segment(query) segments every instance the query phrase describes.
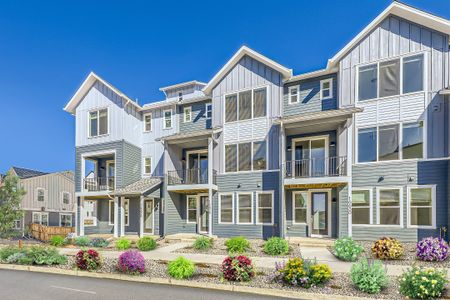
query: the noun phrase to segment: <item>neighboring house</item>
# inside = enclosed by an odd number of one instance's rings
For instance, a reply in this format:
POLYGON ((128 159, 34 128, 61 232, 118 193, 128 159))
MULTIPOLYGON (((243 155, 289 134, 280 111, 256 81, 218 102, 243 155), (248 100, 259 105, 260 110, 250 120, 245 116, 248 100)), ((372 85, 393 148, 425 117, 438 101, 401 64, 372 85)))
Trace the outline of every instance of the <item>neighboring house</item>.
POLYGON ((22 220, 16 220, 15 229, 23 231, 32 223, 37 223, 49 226, 54 226, 75 227, 75 208, 74 181, 74 173, 70 171, 47 173, 24 168, 13 167, 9 170, 19 178, 19 185, 25 189, 26 193, 22 200, 21 205, 24 215, 22 220))
POLYGON ((94 73, 90 74, 64 109, 76 118, 76 162, 77 234, 82 235, 96 233, 165 235, 179 233, 199 233, 224 237, 242 235, 250 238, 285 237, 331 237, 352 236, 358 239, 373 239, 387 234, 410 242, 427 235, 439 235, 441 227, 448 227, 450 207, 448 203, 450 166, 448 161, 450 148, 449 113, 450 58, 449 49, 450 21, 394 1, 388 7, 330 60, 325 69, 293 76, 292 70, 244 46, 236 53, 208 83, 192 81, 161 88, 167 99, 141 106, 94 73), (95 178, 86 178, 89 163, 94 166, 95 178))

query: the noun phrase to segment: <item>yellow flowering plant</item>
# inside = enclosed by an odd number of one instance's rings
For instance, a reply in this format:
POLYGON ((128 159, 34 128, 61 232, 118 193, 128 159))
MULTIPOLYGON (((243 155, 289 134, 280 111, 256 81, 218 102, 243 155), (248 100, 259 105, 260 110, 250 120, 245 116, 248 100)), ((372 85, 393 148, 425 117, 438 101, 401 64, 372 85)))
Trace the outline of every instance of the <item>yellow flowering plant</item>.
POLYGON ((403 246, 397 239, 388 237, 383 237, 374 243, 371 249, 373 256, 379 259, 388 260, 392 260, 401 258, 404 254, 404 250, 403 246))
POLYGON ((432 268, 422 268, 415 266, 411 267, 399 277, 400 293, 406 297, 410 298, 421 299, 430 299, 439 298, 442 294, 448 281, 447 278, 447 272, 444 270, 440 270, 432 268))

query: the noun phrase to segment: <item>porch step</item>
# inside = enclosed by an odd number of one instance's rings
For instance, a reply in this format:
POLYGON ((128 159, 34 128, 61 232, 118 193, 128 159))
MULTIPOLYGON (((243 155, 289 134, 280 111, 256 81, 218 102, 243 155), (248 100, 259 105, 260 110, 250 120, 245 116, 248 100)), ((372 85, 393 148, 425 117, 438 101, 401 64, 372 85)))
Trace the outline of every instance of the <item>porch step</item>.
MULTIPOLYGON (((183 233, 179 233, 177 234, 167 235, 164 240, 167 243, 180 243, 178 242, 187 243, 192 243, 199 237, 204 236, 206 235, 194 234, 183 233)), ((214 236, 214 235, 210 237, 217 240, 217 236, 214 236)))
POLYGON ((335 239, 326 238, 322 238, 302 237, 287 237, 286 240, 291 244, 297 245, 301 247, 329 247, 333 246, 335 239))

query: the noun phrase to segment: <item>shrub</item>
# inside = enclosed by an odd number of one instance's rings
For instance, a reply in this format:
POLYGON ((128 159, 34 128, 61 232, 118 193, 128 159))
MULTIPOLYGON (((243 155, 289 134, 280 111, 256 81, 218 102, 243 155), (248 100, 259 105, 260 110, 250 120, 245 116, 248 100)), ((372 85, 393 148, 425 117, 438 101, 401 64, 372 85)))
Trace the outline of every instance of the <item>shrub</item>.
POLYGON ((75 240, 75 245, 79 246, 80 247, 86 247, 90 245, 90 241, 88 237, 84 236, 79 236, 81 237, 76 237, 75 240))
POLYGON ((107 247, 109 245, 109 241, 104 238, 93 238, 92 240, 91 238, 90 245, 92 247, 104 248, 107 247))
POLYGON ((30 260, 33 264, 42 265, 46 265, 63 264, 67 261, 67 257, 63 255, 59 254, 59 252, 54 248, 39 246, 32 246, 26 250, 26 255, 30 260))
POLYGON ((236 257, 229 256, 222 262, 221 271, 223 279, 230 281, 238 281, 242 282, 251 280, 255 275, 255 271, 251 259, 245 256, 241 255, 236 257))
POLYGON ((131 241, 129 239, 123 238, 121 238, 116 241, 115 245, 118 250, 128 250, 131 246, 131 241))
POLYGON ((443 261, 447 259, 449 253, 449 248, 448 243, 444 240, 440 238, 427 237, 418 242, 416 246, 416 255, 418 259, 425 261, 443 261))
POLYGON ((123 273, 132 274, 137 274, 144 273, 145 271, 145 260, 141 253, 135 250, 128 250, 120 255, 119 257, 118 264, 118 270, 123 273))
POLYGON ((337 239, 335 242, 332 250, 335 256, 339 259, 345 261, 356 261, 357 259, 363 251, 363 247, 357 243, 350 237, 345 237, 343 238, 337 239))
POLYGON ((189 278, 193 275, 195 271, 195 267, 194 263, 190 260, 183 257, 179 257, 172 261, 168 264, 168 272, 171 277, 178 279, 185 279, 189 278))
POLYGON ((79 269, 84 270, 91 271, 96 270, 100 267, 102 263, 100 254, 96 251, 92 249, 88 249, 90 250, 80 250, 76 255, 76 259, 75 257, 76 264, 79 269))
POLYGON ((408 298, 428 299, 435 298, 439 298, 445 288, 447 282, 446 275, 447 277, 446 271, 442 270, 436 270, 433 268, 420 268, 416 266, 411 267, 399 277, 400 289, 401 294, 408 298))
POLYGON ((52 236, 50 240, 50 243, 52 246, 59 247, 63 246, 65 243, 65 238, 62 236, 52 236))
POLYGON ((0 259, 1 261, 5 261, 12 255, 17 254, 15 253, 20 253, 21 251, 18 247, 14 246, 6 246, 8 247, 0 248, 0 259))
POLYGON ((137 242, 137 248, 142 251, 147 251, 154 250, 157 246, 156 242, 153 238, 149 237, 141 237, 137 242))
POLYGON ((227 247, 227 251, 230 253, 237 254, 244 253, 249 250, 250 250, 250 245, 249 241, 242 236, 237 236, 239 237, 234 237, 227 240, 226 239, 225 246, 227 247))
POLYGON ((299 286, 305 288, 309 288, 312 286, 316 286, 321 285, 331 279, 332 275, 331 270, 328 265, 324 264, 318 264, 312 260, 304 260, 300 258, 292 258, 285 262, 276 263, 275 268, 275 272, 273 275, 273 280, 279 282, 295 286, 299 286))
POLYGON ((193 248, 197 250, 208 250, 211 248, 212 248, 214 240, 211 238, 203 236, 197 238, 196 239, 193 245, 193 248))
POLYGON ((6 258, 5 262, 10 264, 19 263, 19 261, 23 260, 26 256, 27 255, 23 252, 18 252, 16 253, 15 253, 6 258))
POLYGON ((375 294, 380 292, 383 288, 387 286, 388 282, 388 278, 385 270, 381 261, 377 260, 370 262, 365 258, 360 261, 352 265, 350 276, 352 281, 356 286, 360 290, 367 293, 371 294, 375 294))
POLYGON ((398 259, 403 255, 404 251, 403 246, 399 241, 394 238, 387 237, 383 237, 374 243, 371 249, 372 250, 372 254, 377 258, 385 260, 389 260, 398 259))
POLYGON ((265 253, 273 256, 276 255, 285 255, 289 253, 289 245, 287 241, 279 237, 270 237, 264 244, 264 251, 265 253))

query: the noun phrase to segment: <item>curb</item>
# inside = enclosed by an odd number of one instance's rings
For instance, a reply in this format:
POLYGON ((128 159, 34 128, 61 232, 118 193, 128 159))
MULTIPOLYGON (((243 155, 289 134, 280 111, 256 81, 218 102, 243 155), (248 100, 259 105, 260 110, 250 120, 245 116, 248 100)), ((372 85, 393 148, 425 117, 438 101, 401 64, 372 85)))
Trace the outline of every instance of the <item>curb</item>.
MULTIPOLYGON (((258 295, 279 297, 295 299, 316 300, 325 300, 330 299, 330 295, 304 292, 300 291, 289 291, 264 288, 259 288, 247 286, 231 285, 178 280, 165 278, 151 277, 139 277, 122 274, 102 273, 94 273, 85 271, 60 269, 51 267, 47 267, 29 266, 9 264, 0 264, 0 270, 8 270, 23 271, 74 276, 83 277, 109 279, 145 283, 171 285, 183 287, 236 292, 258 295)), ((333 295, 333 299, 338 300, 373 300, 373 298, 360 297, 337 295, 333 295)))

